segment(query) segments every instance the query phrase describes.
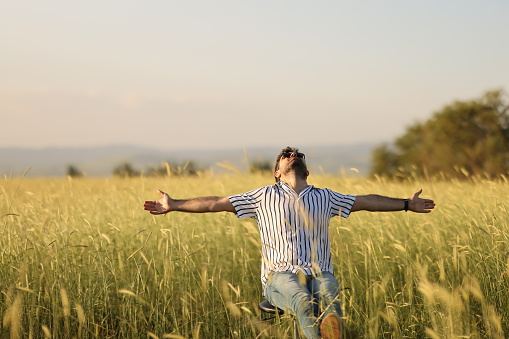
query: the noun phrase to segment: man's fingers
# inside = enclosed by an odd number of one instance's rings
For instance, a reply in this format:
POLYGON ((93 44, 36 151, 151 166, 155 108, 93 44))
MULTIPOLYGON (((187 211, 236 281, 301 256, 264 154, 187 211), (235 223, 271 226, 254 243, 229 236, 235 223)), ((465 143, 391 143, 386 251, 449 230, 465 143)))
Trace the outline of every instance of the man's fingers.
POLYGON ((428 199, 424 199, 424 203, 427 205, 433 205, 433 206, 435 205, 434 200, 428 199))
POLYGON ((154 211, 157 211, 157 202, 155 201, 145 201, 144 206, 144 210, 150 211, 153 214, 154 211))
POLYGON ((427 213, 431 212, 431 209, 434 209, 435 205, 434 201, 433 200, 425 199, 423 202, 423 213, 427 213))

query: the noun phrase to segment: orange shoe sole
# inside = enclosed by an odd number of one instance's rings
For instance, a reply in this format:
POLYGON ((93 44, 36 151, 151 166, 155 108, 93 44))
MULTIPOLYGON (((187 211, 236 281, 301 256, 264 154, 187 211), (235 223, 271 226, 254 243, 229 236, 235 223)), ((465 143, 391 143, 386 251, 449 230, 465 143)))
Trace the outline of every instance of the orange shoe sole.
POLYGON ((320 331, 322 338, 323 339, 341 339, 341 330, 340 321, 338 317, 336 315, 332 314, 328 314, 322 321, 320 327, 320 331))

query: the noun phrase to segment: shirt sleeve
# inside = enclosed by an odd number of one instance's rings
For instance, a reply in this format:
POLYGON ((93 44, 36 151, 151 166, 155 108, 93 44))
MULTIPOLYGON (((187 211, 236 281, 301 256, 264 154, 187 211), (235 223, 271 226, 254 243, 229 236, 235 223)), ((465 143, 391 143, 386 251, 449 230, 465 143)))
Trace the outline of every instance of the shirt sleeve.
POLYGON ((348 218, 351 212, 351 209, 355 201, 356 197, 355 195, 347 195, 343 194, 327 189, 329 193, 330 201, 330 207, 331 217, 336 216, 340 216, 344 218, 348 218))
POLYGON ((228 196, 228 198, 234 207, 236 212, 235 213, 239 219, 244 218, 254 218, 256 219, 259 206, 265 191, 267 187, 262 187, 245 193, 234 195, 228 196))

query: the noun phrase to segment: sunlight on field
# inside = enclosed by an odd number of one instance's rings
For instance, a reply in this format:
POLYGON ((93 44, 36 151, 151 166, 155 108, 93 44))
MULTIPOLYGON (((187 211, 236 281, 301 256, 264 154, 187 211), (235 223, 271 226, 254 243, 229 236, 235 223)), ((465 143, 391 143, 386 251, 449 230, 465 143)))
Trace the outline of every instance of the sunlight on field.
MULTIPOLYGON (((2 337, 21 338, 278 338, 291 337, 291 320, 284 318, 281 323, 263 322, 257 306, 262 299, 260 281, 260 245, 257 227, 253 220, 240 220, 231 214, 194 214, 176 213, 165 216, 153 216, 143 211, 142 201, 158 199, 156 188, 163 189, 176 198, 239 193, 274 182, 270 176, 251 175, 202 177, 113 179, 1 179, 0 184, 0 272, 2 337)), ((374 193, 398 197, 409 197, 420 188, 424 189, 423 196, 435 199, 438 208, 430 214, 422 215, 402 212, 382 213, 356 212, 348 219, 334 218, 331 223, 332 252, 337 276, 344 289, 341 296, 348 327, 369 338, 502 338, 509 329, 509 212, 507 204, 509 183, 474 179, 468 182, 423 181, 401 182, 355 179, 328 176, 311 176, 310 184, 350 194, 374 193)))

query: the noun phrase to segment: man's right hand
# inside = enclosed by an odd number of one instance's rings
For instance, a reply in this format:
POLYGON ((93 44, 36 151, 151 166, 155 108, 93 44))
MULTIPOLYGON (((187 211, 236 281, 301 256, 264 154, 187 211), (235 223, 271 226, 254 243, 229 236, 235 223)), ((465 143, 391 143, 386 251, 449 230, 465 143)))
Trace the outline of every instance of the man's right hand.
POLYGON ((146 210, 150 212, 150 213, 154 215, 165 214, 171 211, 170 203, 171 199, 168 194, 160 190, 156 191, 163 197, 159 200, 155 201, 145 201, 144 206, 144 210, 146 210))

